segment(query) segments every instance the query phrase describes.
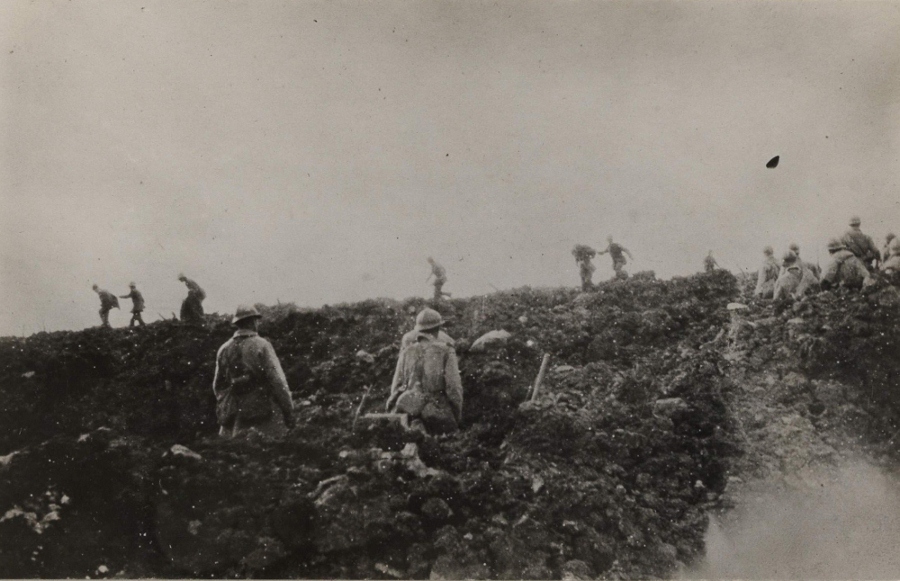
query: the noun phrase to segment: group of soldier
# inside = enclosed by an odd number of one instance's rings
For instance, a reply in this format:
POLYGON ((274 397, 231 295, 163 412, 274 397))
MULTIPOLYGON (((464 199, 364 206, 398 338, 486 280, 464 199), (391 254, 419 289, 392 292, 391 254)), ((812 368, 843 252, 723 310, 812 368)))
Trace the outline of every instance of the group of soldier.
POLYGON ((595 288, 592 278, 596 268, 591 261, 597 255, 609 254, 613 262, 613 268, 616 279, 627 279, 629 275, 624 268, 627 263, 625 256, 627 255, 629 259, 634 260, 629 250, 614 241, 612 236, 607 237, 607 247, 601 251, 597 251, 588 246, 577 244, 572 253, 578 266, 582 285, 582 290, 587 292, 595 288))
POLYGON ((774 257, 774 251, 770 245, 764 248, 764 260, 758 272, 754 295, 761 298, 782 299, 796 299, 816 290, 829 290, 839 288, 858 289, 875 284, 878 277, 882 277, 892 283, 896 283, 900 274, 900 240, 893 233, 887 234, 884 248, 880 251, 870 236, 860 230, 860 217, 853 216, 849 223, 850 229, 840 238, 833 238, 828 242, 829 262, 823 272, 818 265, 801 259, 799 246, 792 243, 779 264, 774 257))
MULTIPOLYGON (((110 292, 101 288, 95 283, 92 288, 100 298, 101 306, 99 313, 103 328, 110 328, 109 313, 113 308, 120 308, 118 298, 131 299, 133 304, 131 321, 128 327, 132 327, 136 324, 146 326, 142 318, 142 313, 145 309, 145 299, 132 281, 129 285, 129 294, 117 296, 110 292)), ((182 303, 180 316, 182 321, 189 323, 202 323, 204 313, 202 303, 206 297, 206 293, 196 282, 181 273, 177 279, 185 284, 189 293, 182 303)))
MULTIPOLYGON (((294 426, 293 401, 283 369, 270 342, 258 335, 258 326, 261 315, 254 307, 240 306, 231 321, 236 328, 234 335, 217 351, 213 390, 216 400, 216 415, 222 437, 235 437, 255 432, 274 437, 281 437, 294 426)), ((414 329, 401 337, 401 349, 385 407, 388 412, 407 415, 410 429, 429 434, 444 434, 457 431, 461 420, 463 391, 453 339, 442 330, 445 322, 437 311, 426 307, 417 316, 414 329)))
MULTIPOLYGON (((237 331, 217 352, 213 389, 216 399, 216 413, 222 436, 233 437, 253 431, 278 437, 294 426, 293 402, 285 374, 270 342, 258 335, 260 313, 253 307, 240 306, 231 320, 237 331)), ((457 431, 461 422, 463 390, 453 339, 442 330, 446 322, 437 310, 426 308, 418 313, 414 329, 401 337, 400 351, 385 408, 389 413, 406 414, 410 428, 428 434, 443 434, 457 431)), ((861 232, 859 217, 850 220, 851 229, 840 239, 832 239, 827 246, 832 259, 823 273, 817 265, 801 259, 799 246, 793 243, 778 265, 771 247, 764 248, 765 259, 759 271, 755 295, 766 298, 797 298, 814 288, 861 288, 878 273, 888 277, 900 276, 900 240, 889 234, 883 251, 879 251, 870 237, 861 232)), ((609 237, 607 247, 599 252, 580 244, 573 252, 579 265, 584 290, 593 289, 591 259, 598 254, 611 254, 616 278, 627 278, 625 255, 633 259, 629 251, 609 237)), ((195 282, 180 274, 179 279, 187 285, 188 295, 182 306, 182 319, 191 320, 202 316, 203 291, 195 282)), ((447 280, 446 269, 428 257, 434 284, 434 307, 448 294, 441 289, 447 280)), ((131 324, 143 324, 140 314, 144 308, 144 299, 132 282, 129 293, 118 298, 131 298, 134 306, 131 324)), ((118 305, 117 297, 94 286, 101 299, 101 320, 108 327, 108 311, 118 305)), ((709 272, 718 267, 710 251, 703 263, 709 272)))

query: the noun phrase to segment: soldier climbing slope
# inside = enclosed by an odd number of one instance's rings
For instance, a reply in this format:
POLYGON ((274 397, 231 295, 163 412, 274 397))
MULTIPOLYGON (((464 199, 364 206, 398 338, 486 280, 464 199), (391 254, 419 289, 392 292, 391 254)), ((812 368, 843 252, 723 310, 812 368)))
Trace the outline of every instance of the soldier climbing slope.
POLYGON ((99 314, 104 328, 110 328, 108 317, 109 311, 113 308, 120 308, 119 305, 118 298, 113 294, 105 290, 98 287, 95 283, 92 288, 99 296, 101 303, 99 314))
POLYGON ((613 268, 618 279, 628 279, 628 273, 623 269, 627 262, 624 255, 627 255, 629 259, 634 260, 629 251, 624 247, 614 242, 612 236, 608 236, 607 240, 608 244, 607 248, 597 253, 599 255, 609 253, 613 261, 613 268))
POLYGON ((774 293, 775 284, 779 275, 779 266, 774 257, 774 249, 770 246, 764 247, 764 260, 759 269, 756 287, 754 291, 754 295, 761 298, 771 298, 774 293))
POLYGON ((595 267, 590 260, 596 255, 596 251, 589 246, 578 244, 573 248, 572 253, 578 266, 582 285, 582 290, 586 292, 592 290, 594 287, 592 280, 593 273, 595 272, 595 267))
POLYGON ((798 243, 791 243, 789 246, 789 250, 794 253, 794 254, 803 266, 809 269, 812 274, 816 277, 817 281, 821 275, 821 268, 817 265, 801 259, 800 254, 800 249, 798 243))
POLYGON ((188 294, 182 303, 180 316, 182 321, 194 323, 202 322, 204 314, 202 302, 206 297, 205 291, 194 281, 188 278, 183 274, 179 274, 178 280, 183 281, 188 289, 188 294))
POLYGON ((128 294, 120 296, 119 298, 129 298, 133 300, 132 318, 128 327, 133 327, 136 321, 141 326, 146 326, 142 318, 141 314, 144 309, 144 299, 141 293, 137 290, 135 282, 129 283, 130 291, 128 294))
POLYGON ((893 233, 888 233, 886 236, 881 258, 883 262, 887 262, 896 252, 892 250, 891 245, 892 241, 896 239, 896 235, 893 233))
POLYGON ((776 282, 773 295, 774 300, 791 298, 798 299, 805 295, 808 291, 818 287, 818 280, 811 271, 793 252, 789 251, 784 255, 782 263, 782 270, 776 282))
POLYGON ((217 352, 213 388, 217 403, 216 414, 222 436, 233 437, 252 430, 271 436, 279 437, 294 426, 292 397, 279 360, 270 342, 258 335, 258 322, 261 316, 254 307, 242 306, 237 309, 232 321, 238 330, 217 352))
POLYGON ((443 292, 442 289, 443 285, 447 282, 446 269, 435 261, 431 256, 427 260, 431 266, 432 271, 426 282, 433 276, 435 277, 434 284, 434 301, 440 301, 443 296, 451 297, 451 293, 443 292))
POLYGON ((888 248, 889 252, 888 257, 882 264, 882 272, 892 284, 896 285, 900 284, 900 238, 894 237, 891 241, 888 248))
POLYGON ((712 250, 709 250, 708 254, 704 260, 704 270, 706 273, 710 273, 714 271, 718 266, 716 261, 712 254, 712 250))
POLYGON ((411 427, 432 433, 447 433, 457 431, 461 419, 463 392, 456 354, 453 348, 438 340, 438 333, 444 322, 440 314, 434 310, 426 308, 418 314, 416 324, 416 342, 401 352, 386 409, 395 413, 407 413, 412 420, 411 427))
POLYGON ((828 242, 828 250, 831 256, 831 261, 824 271, 821 284, 823 290, 839 287, 858 289, 862 287, 869 276, 868 271, 862 261, 858 258, 844 245, 842 241, 835 238, 828 242))
POLYGON ((870 272, 874 269, 876 264, 880 258, 880 254, 872 238, 865 234, 860 229, 861 222, 859 216, 853 216, 849 222, 850 228, 845 234, 841 240, 843 245, 858 258, 859 258, 870 272))

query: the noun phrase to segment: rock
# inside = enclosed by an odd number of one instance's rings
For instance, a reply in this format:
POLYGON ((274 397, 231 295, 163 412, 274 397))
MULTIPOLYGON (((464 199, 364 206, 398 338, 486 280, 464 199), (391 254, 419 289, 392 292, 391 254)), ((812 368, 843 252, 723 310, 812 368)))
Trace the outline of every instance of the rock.
POLYGON ((364 547, 370 543, 387 540, 379 537, 388 532, 371 525, 392 520, 393 512, 389 505, 389 498, 385 496, 364 498, 360 498, 355 487, 351 486, 347 480, 341 480, 329 487, 315 502, 315 532, 313 544, 320 553, 340 552, 364 547))
POLYGON ((261 537, 257 542, 257 547, 249 554, 241 560, 241 564, 252 570, 260 570, 270 566, 284 558, 288 553, 285 549, 284 545, 277 539, 269 537, 261 537))
POLYGON ((565 562, 561 568, 562 578, 565 581, 587 581, 593 579, 595 576, 586 562, 578 559, 574 559, 565 562))
POLYGON ((442 555, 435 562, 432 567, 429 579, 434 580, 480 579, 484 579, 490 577, 490 569, 483 563, 477 562, 472 557, 460 556, 442 555))
POLYGON ((567 365, 562 365, 555 367, 553 370, 554 373, 567 373, 572 371, 575 369, 573 366, 567 365))
POLYGON ((518 318, 519 323, 526 324, 528 321, 529 320, 527 316, 523 315, 518 318))
POLYGON ((432 497, 425 501, 421 508, 422 514, 429 520, 434 523, 441 523, 446 521, 453 515, 453 511, 443 499, 432 497))
POLYGON ((653 412, 670 418, 676 412, 687 410, 689 406, 687 404, 682 398, 666 398, 654 401, 653 412))
POLYGON ((20 452, 18 451, 14 451, 4 456, 0 456, 0 467, 4 467, 10 464, 14 456, 20 452))
POLYGON ((406 577, 404 573, 383 563, 376 563, 374 566, 375 569, 384 575, 400 579, 406 577))
POLYGON ((35 373, 35 371, 29 371, 22 374, 21 377, 26 378, 26 379, 34 377, 35 373))
POLYGON ((171 447, 169 451, 172 455, 181 456, 198 460, 202 460, 202 456, 199 454, 180 444, 176 444, 171 447))
POLYGON ((726 309, 730 311, 735 311, 744 310, 748 309, 748 306, 744 304, 735 302, 732 302, 727 305, 726 309))
POLYGON ((357 359, 365 362, 371 364, 375 364, 375 359, 373 355, 364 350, 359 350, 355 355, 357 359))
POLYGON ((502 343, 509 339, 513 335, 505 330, 493 330, 479 337, 472 345, 469 350, 475 352, 484 351, 490 346, 502 343))

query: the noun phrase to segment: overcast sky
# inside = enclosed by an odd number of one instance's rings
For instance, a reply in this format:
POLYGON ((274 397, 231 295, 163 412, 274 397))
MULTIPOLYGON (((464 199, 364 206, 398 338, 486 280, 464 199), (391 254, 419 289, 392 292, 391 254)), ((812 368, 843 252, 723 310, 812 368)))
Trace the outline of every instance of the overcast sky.
MULTIPOLYGON (((289 301, 310 306, 375 297, 427 296, 428 255, 446 265, 453 295, 483 294, 495 287, 578 285, 578 270, 569 251, 576 242, 601 247, 610 233, 635 255, 630 271, 650 269, 664 277, 697 272, 710 248, 723 267, 755 269, 767 243, 781 253, 792 240, 800 243, 806 259, 826 261, 825 243, 856 213, 880 245, 886 232, 900 226, 900 2, 451 2, 85 1, 5 1, 0 4, 0 252, 0 335, 89 326, 100 322, 91 283, 123 295, 133 279, 146 296, 148 321, 177 310, 186 289, 175 278, 181 270, 205 287, 207 311, 231 312, 238 303, 289 301), (774 154, 782 157, 776 170, 764 166, 774 154)), ((595 281, 612 276, 611 260, 600 256, 595 281)), ((127 324, 130 301, 111 316, 114 325, 127 324)))

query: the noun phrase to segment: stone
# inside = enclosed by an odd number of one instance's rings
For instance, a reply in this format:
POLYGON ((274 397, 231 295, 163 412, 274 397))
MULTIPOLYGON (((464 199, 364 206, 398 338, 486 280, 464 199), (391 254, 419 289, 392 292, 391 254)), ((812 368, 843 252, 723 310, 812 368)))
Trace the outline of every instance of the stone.
POLYGON ((169 451, 172 455, 181 456, 198 460, 202 460, 202 456, 199 454, 180 444, 176 444, 171 447, 169 451))
POLYGON ((453 515, 453 511, 447 503, 442 499, 433 497, 425 501, 421 508, 422 514, 429 520, 434 523, 440 523, 445 522, 453 515))
POLYGON ((668 417, 672 416, 676 412, 687 410, 689 406, 682 398, 665 398, 654 401, 653 412, 668 417))
POLYGON ((375 360, 373 355, 364 350, 359 350, 355 355, 357 359, 365 362, 370 364, 374 364, 375 360))
POLYGON ((469 350, 474 352, 485 351, 489 346, 493 346, 507 341, 512 335, 508 332, 504 330, 493 330, 479 337, 472 345, 469 350))

